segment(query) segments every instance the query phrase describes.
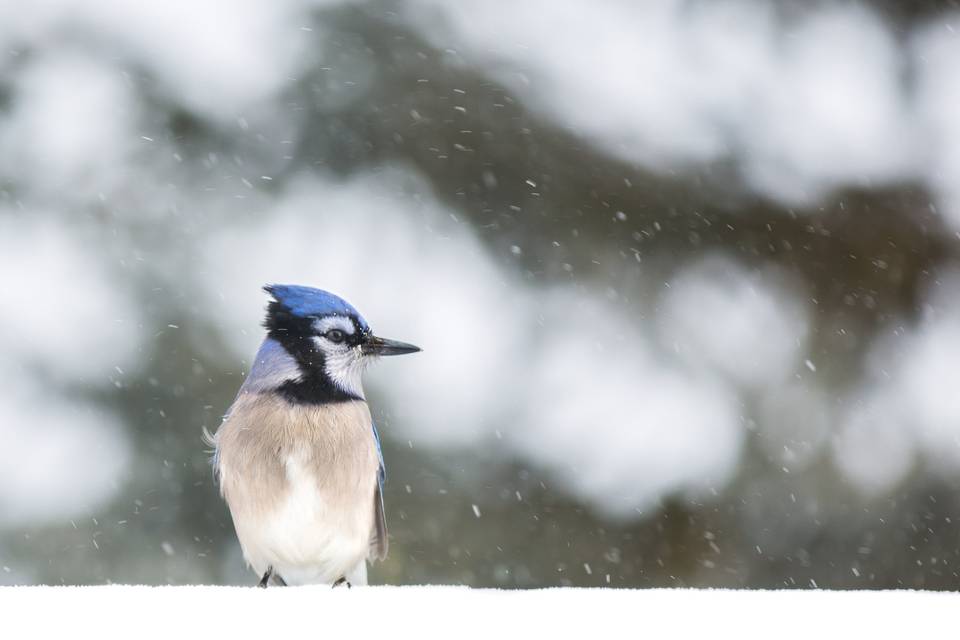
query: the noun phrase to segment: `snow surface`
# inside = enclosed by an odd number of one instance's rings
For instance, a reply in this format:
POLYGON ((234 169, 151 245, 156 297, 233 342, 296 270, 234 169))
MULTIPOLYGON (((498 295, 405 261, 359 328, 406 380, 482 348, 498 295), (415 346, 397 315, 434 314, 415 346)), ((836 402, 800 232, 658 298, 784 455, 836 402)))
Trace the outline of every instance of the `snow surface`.
POLYGON ((311 637, 428 637, 486 638, 553 637, 594 638, 603 633, 620 637, 734 638, 858 638, 947 637, 954 627, 960 594, 911 591, 791 591, 559 589, 515 591, 470 589, 465 587, 377 587, 331 589, 327 587, 274 588, 102 586, 98 587, 0 587, 0 612, 6 637, 128 637, 146 638, 197 637, 256 637, 260 638, 311 637))

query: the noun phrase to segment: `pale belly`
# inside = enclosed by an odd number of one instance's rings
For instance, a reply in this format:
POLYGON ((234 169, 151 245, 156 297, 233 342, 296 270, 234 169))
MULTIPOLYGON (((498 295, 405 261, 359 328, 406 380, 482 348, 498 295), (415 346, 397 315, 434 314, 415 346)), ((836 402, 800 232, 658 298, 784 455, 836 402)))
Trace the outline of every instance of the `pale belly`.
POLYGON ((232 414, 217 433, 218 465, 222 492, 228 504, 246 561, 260 577, 270 568, 289 584, 332 583, 343 576, 360 583, 357 571, 364 570, 374 528, 376 486, 379 460, 368 410, 364 402, 345 403, 319 408, 293 408, 274 397, 239 397, 232 414))
POLYGON ((373 486, 353 496, 331 494, 323 490, 322 485, 305 467, 293 459, 286 463, 289 492, 272 509, 262 514, 249 514, 243 509, 231 509, 237 533, 246 561, 257 574, 261 575, 270 567, 290 585, 332 583, 341 578, 356 573, 367 557, 374 523, 373 486))

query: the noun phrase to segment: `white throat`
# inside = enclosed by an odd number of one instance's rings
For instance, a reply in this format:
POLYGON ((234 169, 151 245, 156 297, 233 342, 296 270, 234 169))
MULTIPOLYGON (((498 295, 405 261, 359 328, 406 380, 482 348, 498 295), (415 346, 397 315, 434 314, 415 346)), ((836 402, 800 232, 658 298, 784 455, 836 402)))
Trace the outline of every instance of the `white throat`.
POLYGON ((362 374, 366 366, 368 359, 360 353, 358 347, 345 350, 332 352, 328 350, 324 352, 325 372, 332 382, 343 391, 365 400, 362 384, 362 374))

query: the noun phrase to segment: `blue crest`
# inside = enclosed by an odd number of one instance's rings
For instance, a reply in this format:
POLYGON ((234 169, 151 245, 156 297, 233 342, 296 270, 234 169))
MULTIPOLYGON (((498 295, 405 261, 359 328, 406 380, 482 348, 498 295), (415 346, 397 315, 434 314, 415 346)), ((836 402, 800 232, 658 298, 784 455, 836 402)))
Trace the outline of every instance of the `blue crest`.
POLYGON ((264 290, 270 294, 280 303, 286 307, 294 314, 302 317, 313 316, 340 315, 353 317, 357 319, 363 329, 368 329, 367 323, 356 309, 343 299, 329 292, 311 287, 296 285, 271 284, 265 286, 264 290))

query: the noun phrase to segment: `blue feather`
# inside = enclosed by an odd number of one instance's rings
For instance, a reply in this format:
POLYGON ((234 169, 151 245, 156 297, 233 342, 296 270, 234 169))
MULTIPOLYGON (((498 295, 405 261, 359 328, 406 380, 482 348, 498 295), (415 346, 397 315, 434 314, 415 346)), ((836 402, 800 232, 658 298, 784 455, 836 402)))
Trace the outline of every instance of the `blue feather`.
POLYGON ((356 318, 365 330, 369 328, 366 322, 356 309, 343 299, 329 292, 315 288, 298 285, 271 284, 264 287, 265 290, 297 316, 311 316, 342 315, 356 318))
POLYGON ((378 473, 378 480, 381 490, 386 479, 385 465, 382 450, 380 437, 377 429, 375 423, 372 422, 371 424, 376 444, 379 461, 380 465, 378 473))
POLYGON ((371 557, 382 560, 386 557, 388 549, 388 538, 385 514, 383 488, 386 477, 380 439, 375 423, 371 422, 380 464, 378 471, 378 489, 375 496, 375 525, 371 541, 371 557))

